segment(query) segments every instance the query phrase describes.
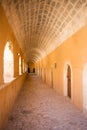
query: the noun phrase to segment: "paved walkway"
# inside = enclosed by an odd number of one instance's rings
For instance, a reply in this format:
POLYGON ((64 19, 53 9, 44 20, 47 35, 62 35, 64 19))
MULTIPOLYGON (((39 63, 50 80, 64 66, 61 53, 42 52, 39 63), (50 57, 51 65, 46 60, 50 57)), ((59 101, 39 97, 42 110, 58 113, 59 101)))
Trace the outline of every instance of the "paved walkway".
POLYGON ((16 100, 15 106, 4 129, 5 130, 87 130, 87 118, 85 118, 81 112, 73 105, 72 105, 70 101, 61 96, 54 90, 45 85, 37 76, 33 75, 28 77, 24 86, 21 91, 17 101, 16 100))

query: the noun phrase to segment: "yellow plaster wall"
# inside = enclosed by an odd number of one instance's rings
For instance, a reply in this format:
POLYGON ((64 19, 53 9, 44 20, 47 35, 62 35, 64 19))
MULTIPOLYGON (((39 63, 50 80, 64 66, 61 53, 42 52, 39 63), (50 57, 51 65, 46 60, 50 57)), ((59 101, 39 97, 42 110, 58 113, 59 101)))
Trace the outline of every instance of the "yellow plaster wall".
MULTIPOLYGON (((3 61, 4 55, 4 49, 7 42, 7 41, 11 41, 13 45, 13 49, 14 61, 14 77, 15 77, 19 75, 19 58, 17 54, 20 53, 21 50, 15 37, 14 36, 13 32, 10 26, 6 17, 3 9, 1 5, 0 6, 0 83, 1 85, 4 81, 3 80, 3 72, 4 74, 3 69, 4 59, 3 61)), ((22 56, 23 58, 23 53, 22 56)))
POLYGON ((24 74, 23 75, 18 77, 10 83, 2 85, 0 89, 0 130, 1 130, 4 124, 5 124, 5 120, 6 121, 11 110, 18 95, 20 91, 20 89, 21 89, 26 77, 26 73, 24 74))
POLYGON ((64 86, 65 84, 64 79, 64 75, 65 69, 64 71, 65 65, 66 64, 70 64, 70 65, 72 69, 72 96, 71 100, 78 108, 82 110, 83 108, 83 84, 82 80, 83 76, 83 71, 84 67, 87 62, 87 26, 86 26, 82 28, 72 36, 65 41, 57 48, 43 59, 36 64, 37 73, 39 70, 39 73, 37 74, 41 75, 43 80, 44 80, 44 68, 46 68, 46 83, 50 85, 51 87, 51 72, 53 69, 53 88, 57 90, 61 95, 64 95, 64 86), (40 71, 40 70, 42 67, 42 75, 40 71), (57 65, 56 69, 55 66, 55 62, 57 65), (41 67, 38 67, 39 66, 41 67))
MULTIPOLYGON (((23 76, 18 76, 19 74, 19 60, 18 53, 22 53, 15 37, 14 36, 13 32, 8 22, 3 9, 1 5, 0 6, 0 130, 1 130, 7 118, 9 113, 12 108, 16 98, 17 98, 17 96, 21 88, 26 77, 26 74, 22 75, 23 76), (14 74, 15 80, 8 84, 4 84, 4 76, 3 78, 4 74, 3 70, 4 68, 4 62, 3 58, 4 54, 4 49, 7 42, 7 41, 11 41, 13 43, 13 47, 14 63, 14 74)), ((22 58, 24 58, 23 55, 24 54, 22 54, 22 58)))

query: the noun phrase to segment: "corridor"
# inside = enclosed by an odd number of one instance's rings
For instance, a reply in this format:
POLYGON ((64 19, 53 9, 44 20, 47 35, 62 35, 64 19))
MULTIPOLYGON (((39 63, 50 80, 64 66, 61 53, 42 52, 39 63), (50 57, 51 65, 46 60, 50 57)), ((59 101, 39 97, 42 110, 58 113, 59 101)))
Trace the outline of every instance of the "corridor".
POLYGON ((5 125, 3 130, 87 130, 87 119, 70 101, 70 100, 59 95, 56 91, 44 84, 38 76, 33 74, 28 76, 26 82, 23 87, 19 95, 12 112, 9 117, 8 120, 7 124, 5 125))

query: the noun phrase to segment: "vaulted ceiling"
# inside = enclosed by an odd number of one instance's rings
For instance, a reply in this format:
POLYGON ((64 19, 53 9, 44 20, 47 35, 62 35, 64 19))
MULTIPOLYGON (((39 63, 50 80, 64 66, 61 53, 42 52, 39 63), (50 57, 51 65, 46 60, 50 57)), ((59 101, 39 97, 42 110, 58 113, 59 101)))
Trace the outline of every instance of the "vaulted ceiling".
POLYGON ((35 62, 39 60, 43 57, 45 56, 61 44, 62 42, 73 34, 86 24, 87 20, 87 0, 1 0, 1 3, 4 9, 10 25, 12 28, 16 38, 25 55, 26 59, 31 62, 35 62))

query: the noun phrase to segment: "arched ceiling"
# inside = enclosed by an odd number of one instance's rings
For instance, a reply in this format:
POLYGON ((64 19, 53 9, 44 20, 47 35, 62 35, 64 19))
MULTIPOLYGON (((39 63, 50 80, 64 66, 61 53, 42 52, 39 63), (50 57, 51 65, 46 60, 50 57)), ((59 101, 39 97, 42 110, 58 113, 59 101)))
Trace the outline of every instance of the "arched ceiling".
POLYGON ((39 60, 46 55, 56 48, 58 46, 66 39, 73 34, 83 26, 86 24, 87 20, 87 0, 1 0, 1 3, 4 9, 9 22, 17 39, 20 46, 24 52, 26 57, 27 61, 35 62, 39 60))

